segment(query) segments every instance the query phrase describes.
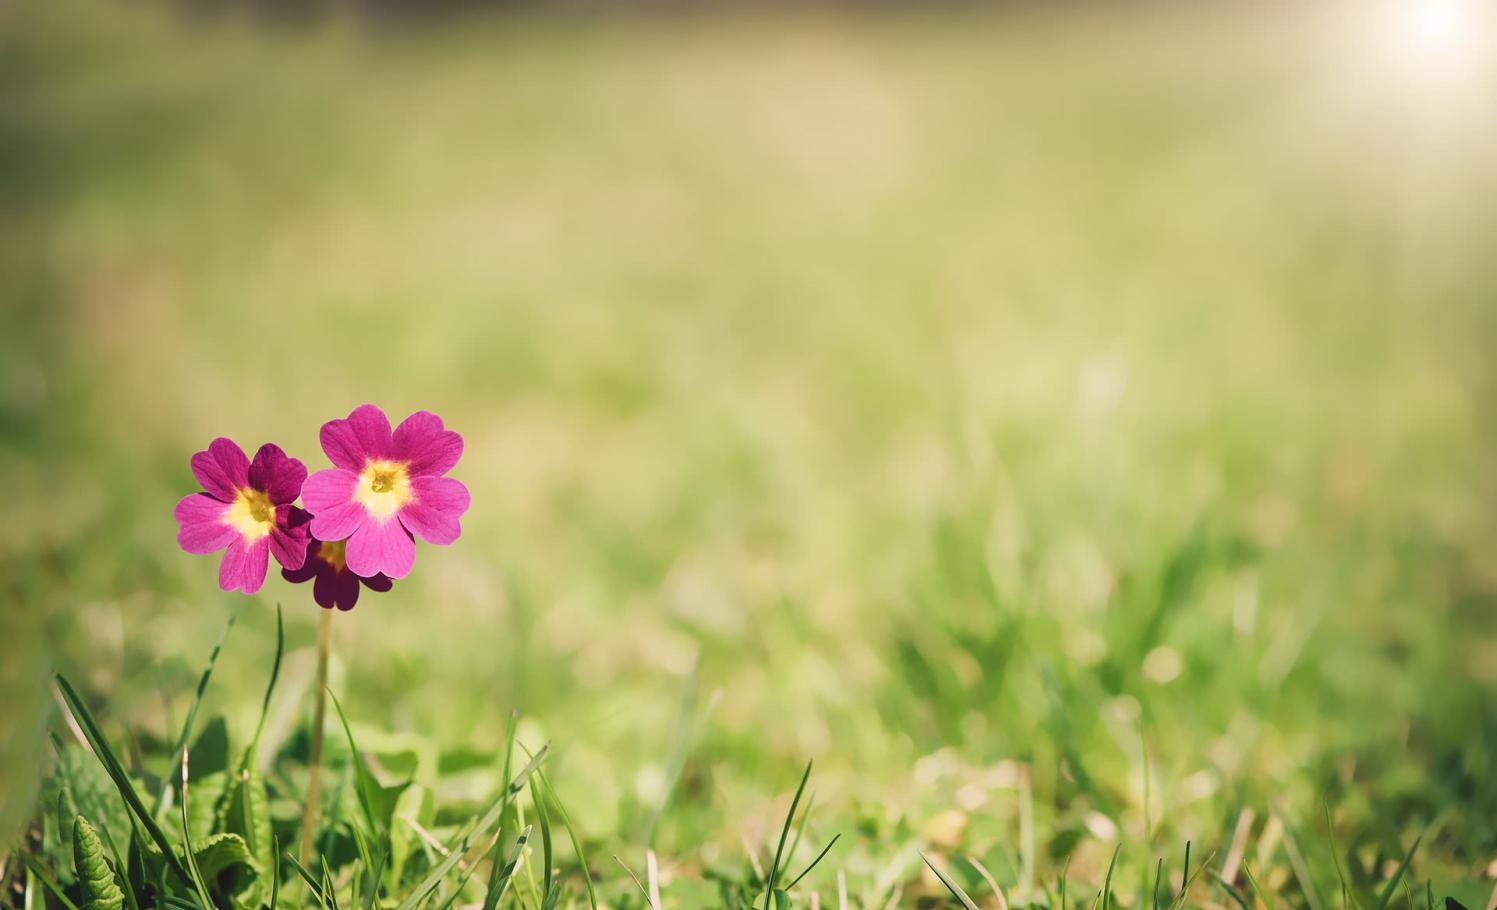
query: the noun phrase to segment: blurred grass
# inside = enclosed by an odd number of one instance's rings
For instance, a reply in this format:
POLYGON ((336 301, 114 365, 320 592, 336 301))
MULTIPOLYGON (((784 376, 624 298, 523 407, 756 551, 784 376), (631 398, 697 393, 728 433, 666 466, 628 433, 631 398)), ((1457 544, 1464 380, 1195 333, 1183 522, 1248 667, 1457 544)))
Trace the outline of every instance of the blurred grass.
MULTIPOLYGON (((428 406, 467 437, 460 476, 475 501, 456 547, 422 549, 414 576, 338 619, 335 686, 356 720, 458 749, 499 747, 510 711, 557 748, 551 775, 587 838, 623 843, 647 830, 679 760, 681 780, 654 838, 662 853, 707 859, 779 824, 771 797, 814 755, 820 803, 855 821, 870 855, 912 833, 979 853, 1015 848, 1026 791, 1046 857, 1095 834, 1077 869, 1105 867, 1111 830, 1160 845, 1227 836, 1241 806, 1272 807, 1312 831, 1324 799, 1360 841, 1396 859, 1414 831, 1454 878, 1497 846, 1497 582, 1492 368, 1497 128, 1474 107, 1399 89, 1392 74, 1361 68, 1334 11, 1038 10, 724 15, 671 20, 516 15, 383 26, 341 19, 297 28, 69 0, 0 10, 0 258, 6 321, 0 467, 11 495, 0 539, 8 612, 140 735, 163 739, 227 610, 243 611, 211 697, 238 725, 252 724, 279 599, 293 647, 309 647, 316 613, 305 590, 272 582, 252 601, 220 595, 211 563, 176 551, 169 506, 192 487, 186 457, 215 435, 278 442, 316 468, 318 424, 368 399, 398 416, 428 406), (1149 747, 1153 828, 1146 833, 1141 738, 1149 747)), ((305 649, 288 659, 289 680, 310 676, 305 649)))

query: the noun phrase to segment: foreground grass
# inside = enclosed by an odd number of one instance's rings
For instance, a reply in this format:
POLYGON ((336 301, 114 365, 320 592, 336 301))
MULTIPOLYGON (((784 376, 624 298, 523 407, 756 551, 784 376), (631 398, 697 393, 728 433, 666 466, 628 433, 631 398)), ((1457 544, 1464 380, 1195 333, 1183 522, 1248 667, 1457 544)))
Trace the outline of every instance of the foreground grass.
MULTIPOLYGON (((644 900, 615 854, 672 907, 713 906, 764 886, 800 770, 814 758, 814 813, 783 867, 794 877, 839 833, 842 838, 792 895, 871 908, 947 899, 921 852, 977 900, 995 902, 972 856, 1018 905, 1065 900, 1091 907, 1120 843, 1109 900, 1138 908, 1181 891, 1185 842, 1199 870, 1188 901, 1230 907, 1241 897, 1300 907, 1374 906, 1421 835, 1390 902, 1485 904, 1497 834, 1497 534, 1492 379, 1496 158, 1491 118, 1362 79, 1338 53, 1347 30, 1244 14, 834 16, 624 21, 487 18, 401 27, 185 22, 168 10, 58 0, 0 9, 0 280, 3 286, 0 585, 20 642, 0 662, 8 735, 0 736, 0 833, 42 830, 25 852, 65 890, 73 820, 58 817, 58 766, 104 784, 52 699, 50 667, 71 681, 142 793, 168 840, 181 836, 173 760, 197 679, 226 614, 238 618, 187 740, 195 778, 230 780, 255 736, 284 601, 285 660, 257 745, 273 836, 291 845, 306 781, 316 611, 303 591, 274 585, 256 599, 222 597, 204 565, 172 548, 169 506, 189 485, 184 455, 224 431, 316 458, 315 425, 359 402, 436 407, 469 441, 460 475, 475 494, 460 546, 422 551, 419 573, 336 621, 332 684, 378 792, 402 788, 368 821, 347 736, 330 725, 327 857, 340 907, 375 893, 397 905, 530 757, 542 744, 553 861, 574 905, 586 900, 564 813, 610 907, 644 900)), ((528 783, 496 821, 502 860, 531 823, 530 857, 504 897, 532 904, 547 891, 539 811, 528 783)), ((432 899, 482 905, 495 853, 444 876, 432 899)), ((233 814, 206 784, 188 803, 192 836, 225 828, 233 814)), ((130 824, 113 802, 82 813, 129 858, 130 824)), ((286 901, 309 900, 283 861, 286 901)))

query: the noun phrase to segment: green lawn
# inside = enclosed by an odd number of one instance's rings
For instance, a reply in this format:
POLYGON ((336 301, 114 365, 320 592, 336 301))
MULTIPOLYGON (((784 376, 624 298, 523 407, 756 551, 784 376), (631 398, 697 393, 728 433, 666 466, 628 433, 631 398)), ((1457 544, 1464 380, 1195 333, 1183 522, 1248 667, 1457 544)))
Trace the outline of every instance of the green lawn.
MULTIPOLYGON (((1066 910, 1091 908, 1119 843, 1112 902, 1146 907, 1158 856, 1173 895, 1186 841, 1208 864, 1185 903, 1217 908, 1262 903, 1331 910, 1350 900, 1371 910, 1411 844, 1423 839, 1388 906, 1425 910, 1426 892, 1485 908, 1497 841, 1497 266, 1497 80, 1419 81, 1361 54, 1355 11, 1193 12, 1167 7, 662 15, 515 14, 397 22, 247 23, 232 14, 193 21, 149 4, 21 1, 0 8, 0 425, 0 592, 17 651, 3 662, 2 835, 33 821, 29 853, 77 901, 58 774, 32 803, 38 772, 59 764, 36 719, 47 709, 70 775, 104 786, 46 686, 49 668, 70 679, 149 798, 155 795, 212 644, 236 617, 197 718, 194 769, 229 771, 257 725, 283 605, 287 649, 261 743, 275 835, 294 844, 304 785, 318 611, 307 590, 274 577, 251 599, 216 590, 216 560, 178 551, 171 505, 195 488, 186 460, 215 436, 274 442, 320 469, 317 426, 368 400, 399 416, 430 407, 467 438, 458 476, 474 495, 457 544, 421 548, 413 575, 334 619, 333 689, 380 786, 413 781, 374 823, 364 818, 342 727, 329 725, 329 867, 343 908, 368 891, 350 827, 367 824, 406 864, 384 868, 380 903, 392 909, 441 856, 405 819, 446 842, 498 796, 511 715, 559 801, 526 794, 504 813, 502 851, 546 803, 565 908, 587 903, 558 803, 564 804, 608 907, 645 905, 618 856, 642 879, 653 847, 666 909, 726 906, 759 888, 806 760, 816 809, 787 866, 796 875, 835 834, 842 840, 793 892, 794 907, 835 906, 839 871, 854 908, 949 906, 922 849, 985 906, 997 905, 967 855, 992 871, 1011 904, 1059 908, 1058 878, 1068 862, 1066 910)), ((482 907, 490 860, 473 857, 467 888, 446 875, 428 909, 482 907)), ((502 906, 542 907, 547 866, 536 842, 502 906)), ((282 901, 317 907, 284 864, 282 901)))

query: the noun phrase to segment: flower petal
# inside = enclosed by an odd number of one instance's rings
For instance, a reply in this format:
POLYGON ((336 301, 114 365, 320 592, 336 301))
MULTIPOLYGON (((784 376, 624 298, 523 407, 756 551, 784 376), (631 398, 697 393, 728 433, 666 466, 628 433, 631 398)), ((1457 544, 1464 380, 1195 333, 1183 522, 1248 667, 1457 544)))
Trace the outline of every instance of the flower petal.
POLYGON ((415 557, 414 541, 409 532, 396 519, 383 522, 369 520, 360 525, 348 540, 346 552, 347 565, 355 574, 365 577, 381 574, 397 579, 404 577, 412 568, 415 557))
POLYGON ((279 446, 269 443, 260 447, 248 469, 248 483, 252 488, 265 492, 273 504, 280 505, 296 500, 307 477, 307 469, 300 460, 287 456, 279 446))
POLYGON ((248 459, 238 445, 223 436, 213 440, 206 451, 195 453, 190 460, 191 471, 205 490, 219 499, 229 503, 235 498, 239 490, 248 484, 248 459))
POLYGON ((360 579, 364 585, 376 592, 387 592, 392 589, 393 583, 390 578, 382 574, 377 574, 370 577, 360 579))
POLYGON ((327 456, 336 466, 356 473, 363 469, 365 462, 372 458, 388 458, 392 447, 392 433, 388 419, 379 408, 371 404, 364 404, 355 409, 347 419, 336 419, 323 424, 320 433, 320 441, 327 456))
POLYGON ((311 535, 321 541, 335 541, 350 538, 363 524, 374 522, 367 511, 360 503, 348 502, 340 506, 321 512, 313 518, 310 527, 311 535))
POLYGON ((239 590, 246 594, 256 593, 262 585, 268 568, 269 538, 263 538, 252 544, 246 544, 242 537, 237 537, 229 546, 220 565, 219 581, 221 589, 225 591, 239 590))
POLYGON ((174 508, 173 515, 179 525, 178 544, 187 553, 204 554, 221 550, 240 537, 233 527, 223 521, 223 516, 230 506, 206 493, 196 493, 181 499, 174 508))
POLYGON ((319 471, 312 474, 306 479, 301 488, 301 494, 304 506, 314 516, 346 504, 352 500, 354 487, 357 482, 357 474, 347 470, 334 468, 319 471))
POLYGON ((283 567, 294 570, 302 567, 307 557, 308 541, 310 537, 309 528, 311 517, 306 511, 289 505, 281 505, 276 508, 276 526, 272 531, 270 537, 272 554, 283 567))
POLYGON ((422 476, 412 479, 413 500, 403 506, 397 514, 401 522, 407 529, 427 542, 441 545, 450 544, 461 535, 459 519, 470 507, 470 493, 460 481, 445 477, 422 476))
POLYGON ((393 438, 392 459, 404 461, 411 476, 444 474, 456 464, 463 452, 463 439, 458 433, 445 429, 441 417, 429 411, 421 410, 411 414, 394 430, 393 438))

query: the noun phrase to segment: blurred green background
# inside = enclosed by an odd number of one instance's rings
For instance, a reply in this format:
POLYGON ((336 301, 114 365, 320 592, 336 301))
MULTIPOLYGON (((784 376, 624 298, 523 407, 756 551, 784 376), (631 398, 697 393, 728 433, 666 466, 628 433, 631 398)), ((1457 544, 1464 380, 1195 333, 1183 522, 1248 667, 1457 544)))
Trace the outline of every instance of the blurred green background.
POLYGON ((1174 851, 1184 838, 1224 841, 1244 806, 1312 831, 1326 801, 1349 830, 1395 855, 1418 831, 1452 877, 1477 876, 1497 846, 1497 414, 1493 404, 1497 319, 1497 123, 1490 43, 1424 56, 1374 7, 1091 6, 668 13, 520 10, 410 18, 343 12, 295 22, 143 4, 56 0, 0 8, 0 430, 0 577, 16 653, 3 658, 12 823, 40 766, 46 667, 76 678, 113 728, 167 740, 228 614, 239 615, 208 700, 237 730, 253 724, 282 602, 290 639, 287 692, 306 693, 318 611, 307 589, 272 579, 251 599, 218 592, 215 560, 178 552, 170 507, 194 487, 186 459, 215 436, 278 444, 319 469, 318 425, 370 400, 395 417, 429 407, 467 438, 459 476, 475 501, 456 546, 421 548, 413 575, 336 619, 334 685, 365 736, 409 736, 456 753, 497 748, 512 710, 530 743, 554 742, 554 779, 588 839, 613 846, 651 840, 681 874, 772 833, 802 762, 813 757, 826 831, 850 830, 849 874, 914 873, 904 842, 1062 856, 1082 839, 1077 869, 1104 865, 1116 834, 1174 851))

